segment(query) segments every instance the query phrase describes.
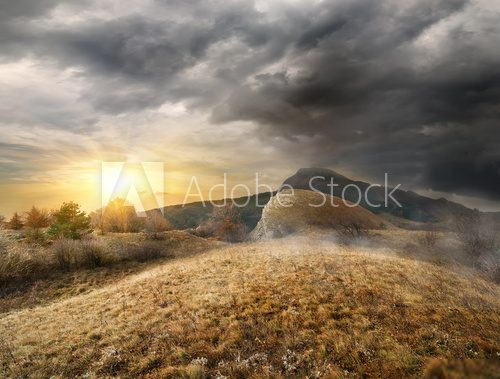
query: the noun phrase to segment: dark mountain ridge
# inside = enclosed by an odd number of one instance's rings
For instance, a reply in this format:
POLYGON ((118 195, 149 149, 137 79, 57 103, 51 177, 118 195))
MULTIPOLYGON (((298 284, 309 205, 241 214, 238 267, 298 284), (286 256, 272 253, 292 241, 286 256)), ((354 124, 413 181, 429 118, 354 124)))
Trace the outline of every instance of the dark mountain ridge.
POLYGON ((376 187, 369 183, 350 179, 332 170, 321 168, 302 168, 295 174, 284 181, 282 187, 287 186, 297 189, 313 190, 343 198, 354 203, 360 202, 361 206, 377 214, 387 213, 411 221, 449 224, 458 218, 467 217, 473 217, 478 211, 470 209, 462 205, 443 198, 439 199, 434 199, 420 195, 413 191, 408 191, 400 189, 385 188, 383 183, 376 187), (388 196, 391 192, 395 202, 388 196))
MULTIPOLYGON (((337 197, 343 197, 350 202, 357 203, 359 199, 359 193, 355 186, 360 190, 363 195, 359 204, 362 207, 385 218, 392 223, 403 228, 411 229, 442 228, 450 229, 457 220, 469 219, 484 217, 491 221, 493 225, 500 225, 500 213, 487 213, 471 209, 443 198, 439 199, 434 199, 420 195, 416 192, 399 189, 392 192, 393 188, 383 188, 384 183, 380 183, 381 187, 375 187, 370 183, 353 180, 328 168, 301 168, 293 175, 285 180, 278 190, 288 188, 317 191, 337 197), (386 193, 391 194, 402 205, 400 206, 389 198, 387 204, 385 203, 386 193), (337 186, 331 186, 332 180, 337 186), (368 194, 365 199, 364 193, 368 194)), ((165 216, 176 228, 181 229, 195 228, 210 217, 214 207, 208 202, 197 202, 181 205, 165 206, 165 216)), ((261 218, 263 207, 275 193, 262 193, 258 195, 259 206, 256 205, 257 195, 234 199, 236 203, 243 204, 248 200, 248 205, 240 208, 242 221, 246 224, 249 230, 253 229, 261 218)), ((230 199, 226 200, 231 203, 230 199)))

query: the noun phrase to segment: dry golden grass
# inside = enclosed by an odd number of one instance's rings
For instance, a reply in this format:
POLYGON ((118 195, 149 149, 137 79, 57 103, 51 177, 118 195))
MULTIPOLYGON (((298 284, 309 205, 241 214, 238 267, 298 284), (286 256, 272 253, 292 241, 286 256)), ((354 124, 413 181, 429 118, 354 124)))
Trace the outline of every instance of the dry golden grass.
POLYGON ((261 219, 251 234, 252 239, 274 238, 288 235, 292 233, 303 232, 318 228, 337 229, 350 225, 358 225, 367 229, 379 229, 384 222, 380 217, 362 207, 349 203, 349 206, 340 198, 307 190, 294 190, 284 189, 272 198, 263 211, 261 219))
POLYGON ((7 250, 13 259, 8 259, 4 252, 0 251, 0 279, 8 278, 12 280, 0 280, 0 314, 12 310, 40 305, 59 299, 64 299, 108 285, 129 275, 143 271, 158 265, 157 259, 168 260, 200 253, 221 244, 219 242, 203 239, 181 231, 158 232, 155 241, 148 240, 147 236, 139 234, 122 234, 112 233, 101 236, 95 236, 91 241, 57 241, 56 246, 68 248, 73 244, 79 246, 87 244, 95 244, 99 246, 102 255, 105 259, 99 266, 89 265, 82 253, 88 252, 87 248, 73 251, 69 256, 72 262, 68 270, 62 270, 56 259, 55 246, 32 246, 24 241, 11 238, 4 238, 9 248, 7 250), (8 267, 1 263, 9 263, 8 267))
POLYGON ((11 377, 159 377, 214 378, 363 377, 397 378, 426 375, 430 377, 492 377, 499 372, 500 336, 499 287, 468 272, 464 275, 430 263, 398 256, 397 243, 392 248, 341 246, 315 236, 310 236, 221 247, 201 255, 182 257, 92 291, 36 308, 13 311, 0 316, 0 376, 11 377))

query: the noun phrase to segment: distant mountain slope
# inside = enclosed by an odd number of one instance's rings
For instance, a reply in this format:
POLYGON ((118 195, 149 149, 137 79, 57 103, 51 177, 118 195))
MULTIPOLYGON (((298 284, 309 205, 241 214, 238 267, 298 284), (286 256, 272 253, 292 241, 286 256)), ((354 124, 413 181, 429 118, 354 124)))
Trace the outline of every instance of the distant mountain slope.
MULTIPOLYGON (((208 219, 212 212, 214 207, 209 201, 205 201, 205 203, 199 202, 169 206, 164 208, 165 217, 170 221, 175 228, 180 229, 196 228, 204 221, 208 219)), ((260 219, 263 208, 267 203, 271 197, 273 193, 260 193, 257 200, 257 195, 253 195, 249 197, 243 197, 232 199, 225 199, 229 205, 232 200, 237 204, 249 204, 240 208, 241 217, 242 221, 246 224, 249 230, 252 230, 257 224, 260 219), (257 206, 257 201, 261 205, 257 206)), ((219 200, 214 203, 221 203, 225 200, 219 200)))
POLYGON ((371 212, 361 207, 345 203, 339 198, 306 190, 296 190, 284 189, 269 201, 263 211, 261 219, 251 234, 251 238, 255 240, 282 237, 292 233, 305 232, 315 228, 334 228, 347 227, 354 224, 367 229, 378 229, 384 224, 383 220, 371 212))
MULTIPOLYGON (((402 206, 401 208, 392 202, 385 206, 385 189, 381 187, 372 187, 369 192, 368 201, 373 204, 381 204, 381 207, 372 207, 363 197, 360 206, 382 216, 391 223, 400 227, 408 229, 421 229, 430 223, 444 227, 448 226, 460 218, 471 218, 478 215, 483 215, 498 227, 500 223, 500 213, 482 213, 445 199, 434 199, 422 196, 412 191, 396 190, 392 195, 402 206)), ((332 170, 323 168, 302 168, 283 182, 282 186, 287 185, 295 189, 311 190, 309 183, 312 178, 319 177, 312 182, 315 190, 341 198, 344 187, 354 184, 358 186, 363 193, 372 185, 366 182, 353 180, 332 170), (337 187, 328 186, 332 178, 337 187)), ((208 218, 213 210, 213 206, 208 202, 196 202, 183 205, 168 206, 164 208, 166 217, 177 229, 195 228, 208 218)), ((261 217, 263 208, 273 194, 269 193, 260 193, 259 198, 260 206, 256 206, 256 195, 234 199, 239 204, 243 204, 248 200, 248 205, 240 209, 242 218, 249 230, 254 229, 261 217)), ((348 188, 345 192, 345 199, 353 202, 357 202, 359 194, 354 188, 348 188)))
MULTIPOLYGON (((373 187, 368 192, 368 203, 364 197, 359 205, 375 213, 386 213, 412 221, 448 223, 459 217, 471 217, 477 212, 457 203, 452 202, 445 199, 432 199, 418 194, 412 191, 396 190, 392 195, 403 207, 399 207, 393 200, 385 204, 385 189, 381 187, 373 187), (378 205, 381 207, 374 207, 367 203, 378 205)), ((305 189, 310 190, 311 179, 315 190, 335 196, 341 197, 345 187, 351 185, 356 185, 364 194, 371 184, 365 182, 352 180, 332 170, 321 168, 301 168, 295 174, 284 181, 282 186, 286 185, 296 189, 305 189), (329 185, 332 179, 334 184, 339 184, 333 187, 329 185)), ((356 188, 350 187, 345 190, 345 199, 356 203, 360 197, 356 188)))

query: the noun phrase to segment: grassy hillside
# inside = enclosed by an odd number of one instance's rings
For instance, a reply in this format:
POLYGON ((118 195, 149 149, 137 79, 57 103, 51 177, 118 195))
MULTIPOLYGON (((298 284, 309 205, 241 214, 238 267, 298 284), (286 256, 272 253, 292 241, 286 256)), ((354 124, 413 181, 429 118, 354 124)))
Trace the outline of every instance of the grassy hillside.
POLYGON ((307 231, 313 228, 326 228, 331 229, 348 228, 354 225, 366 229, 378 229, 386 224, 380 217, 361 207, 343 201, 339 198, 306 190, 294 190, 284 189, 270 200, 264 209, 261 219, 252 233, 252 239, 275 238, 294 233, 307 231))
MULTIPOLYGON (((164 213, 166 218, 175 228, 180 229, 196 228, 209 218, 213 210, 213 205, 208 202, 198 202, 181 205, 168 206, 164 208, 164 213)), ((238 209, 241 214, 241 219, 250 231, 253 229, 260 219, 264 205, 268 202, 272 195, 271 193, 261 193, 247 197, 242 197, 234 199, 225 199, 229 204, 233 201, 237 204, 241 205, 246 204, 246 206, 238 207, 238 209)), ((218 204, 225 200, 216 201, 218 204)))
MULTIPOLYGON (((339 246, 327 238, 316 235, 237 245, 225 245, 203 254, 170 260, 141 273, 131 275, 92 291, 31 309, 21 309, 0 315, 0 377, 157 377, 216 378, 363 377, 400 378, 406 376, 448 377, 442 373, 455 373, 456 377, 492 377, 498 372, 500 307, 499 287, 478 277, 471 271, 458 271, 421 260, 408 258, 409 252, 400 250, 410 232, 398 236, 400 240, 368 246, 339 246)), ((378 239, 390 238, 380 231, 378 239)))
MULTIPOLYGON (((389 222, 402 228, 419 230, 434 229, 450 230, 457 219, 466 218, 484 217, 484 222, 498 229, 500 225, 500 216, 494 213, 490 214, 476 211, 454 202, 443 199, 434 199, 422 196, 412 191, 396 190, 393 195, 402 206, 397 206, 391 199, 385 206, 385 189, 380 187, 373 187, 368 192, 368 199, 371 204, 380 204, 380 207, 372 207, 362 195, 360 206, 384 218, 389 222)), ((282 184, 298 190, 311 190, 310 182, 313 177, 313 187, 318 191, 338 197, 344 195, 346 200, 356 203, 359 199, 359 192, 352 187, 343 193, 344 188, 349 185, 356 185, 364 194, 371 184, 365 182, 353 180, 329 169, 321 168, 302 168, 293 175, 285 180, 282 184), (332 179, 337 186, 331 187, 330 184, 332 179)), ((213 207, 210 202, 196 202, 183 205, 177 205, 165 207, 165 217, 178 229, 196 228, 210 217, 213 207)), ((243 221, 249 230, 254 229, 261 217, 263 206, 268 202, 272 195, 271 193, 258 194, 260 207, 256 206, 256 195, 234 199, 239 204, 243 204, 249 199, 248 206, 239 208, 243 221)), ((380 184, 384 185, 382 177, 380 184)), ((231 198, 226 200, 231 202, 231 198)))
POLYGON ((159 234, 155 240, 149 240, 144 234, 109 233, 103 236, 95 234, 90 240, 78 241, 60 241, 48 246, 33 245, 24 240, 21 232, 0 230, 0 313, 24 307, 31 307, 59 299, 69 298, 115 282, 132 274, 144 271, 158 264, 156 260, 165 261, 200 253, 223 243, 197 237, 182 231, 170 231, 159 234), (99 252, 100 265, 89 265, 87 261, 81 261, 90 250, 95 255, 99 252), (61 267, 59 257, 60 249, 66 247, 70 265, 61 267))
MULTIPOLYGON (((316 178, 312 182, 314 189, 338 197, 344 195, 347 200, 354 202, 359 201, 359 192, 353 188, 349 188, 344 192, 345 186, 356 185, 363 194, 367 193, 368 203, 363 195, 361 199, 361 206, 375 213, 388 213, 395 217, 417 222, 430 222, 437 223, 441 226, 447 226, 458 217, 473 217, 476 212, 460 204, 443 199, 434 199, 422 196, 412 191, 407 191, 399 189, 394 192, 393 197, 401 204, 401 208, 389 198, 385 205, 385 189, 381 187, 375 187, 366 192, 371 184, 361 181, 355 181, 329 169, 321 168, 301 168, 294 175, 286 179, 283 184, 296 189, 311 190, 310 185, 312 178, 316 178), (332 187, 331 180, 338 185, 332 187), (369 204, 376 204, 381 206, 374 207, 369 204)), ((384 176, 377 184, 384 185, 384 176)))

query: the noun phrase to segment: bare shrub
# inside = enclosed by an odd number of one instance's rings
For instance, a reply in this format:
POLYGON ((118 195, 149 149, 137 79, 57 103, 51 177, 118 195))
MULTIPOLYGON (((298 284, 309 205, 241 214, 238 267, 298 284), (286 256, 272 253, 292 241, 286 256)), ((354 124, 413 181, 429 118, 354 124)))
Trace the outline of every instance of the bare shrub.
POLYGON ((76 261, 76 257, 78 253, 79 247, 77 242, 73 240, 69 239, 62 238, 55 241, 52 246, 52 250, 54 255, 56 265, 60 270, 64 271, 68 271, 71 267, 76 261))
POLYGON ((47 237, 45 233, 40 229, 36 228, 28 228, 25 232, 26 241, 29 243, 34 244, 43 245, 47 243, 47 237))
POLYGON ((43 209, 40 209, 34 206, 25 214, 25 226, 30 228, 39 229, 44 228, 49 226, 50 222, 50 217, 49 212, 43 209))
POLYGON ((147 238, 154 240, 159 240, 163 238, 162 232, 168 231, 173 229, 171 223, 164 217, 160 211, 153 211, 148 213, 145 223, 145 229, 147 238))
POLYGON ((51 260, 44 254, 45 250, 37 247, 27 245, 0 233, 0 284, 1 286, 34 280, 47 274, 50 270, 51 260))
POLYGON ((171 255, 161 243, 154 241, 142 241, 140 244, 127 247, 126 258, 140 262, 145 262, 149 260, 152 260, 170 256, 171 255))
POLYGON ((479 258, 478 263, 478 267, 480 271, 488 277, 488 278, 496 283, 500 283, 500 252, 497 252, 485 255, 479 258))
POLYGON ((7 251, 8 241, 6 237, 3 233, 0 233, 0 255, 6 252, 7 251))
POLYGON ((80 254, 78 254, 78 261, 81 266, 92 269, 98 267, 106 265, 108 256, 104 245, 92 239, 83 239, 80 244, 80 254))
POLYGON ((111 263, 112 259, 105 246, 100 242, 90 238, 86 238, 82 240, 60 239, 55 241, 52 247, 55 263, 57 268, 63 271, 68 271, 73 268, 80 267, 92 269, 98 267, 111 263))
POLYGON ((471 217, 460 217, 455 220, 454 228, 458 238, 462 244, 465 252, 472 258, 476 259, 485 253, 493 251, 495 248, 495 232, 485 224, 484 220, 481 219, 480 215, 475 215, 471 217))
POLYGON ((338 237, 339 243, 348 245, 364 238, 369 236, 369 231, 362 223, 356 222, 349 222, 347 223, 342 223, 337 226, 338 237))
POLYGON ((424 232, 418 236, 418 241, 420 245, 425 247, 428 248, 434 248, 436 245, 439 239, 439 233, 433 230, 429 230, 424 232))
POLYGON ((236 206, 232 205, 221 207, 215 207, 209 219, 197 228, 197 234, 205 237, 212 236, 227 242, 241 242, 245 240, 247 236, 248 230, 246 226, 242 221, 240 213, 236 206))
POLYGON ((365 226, 360 223, 356 222, 346 223, 340 224, 339 231, 344 240, 354 240, 368 235, 369 234, 368 230, 365 226))
POLYGON ((45 268, 45 264, 42 262, 37 260, 35 254, 24 246, 17 246, 13 247, 3 247, 0 253, 0 285, 3 285, 15 282, 30 280, 39 275, 45 268))

